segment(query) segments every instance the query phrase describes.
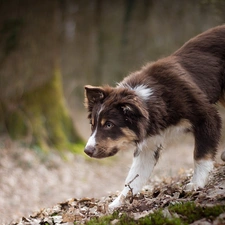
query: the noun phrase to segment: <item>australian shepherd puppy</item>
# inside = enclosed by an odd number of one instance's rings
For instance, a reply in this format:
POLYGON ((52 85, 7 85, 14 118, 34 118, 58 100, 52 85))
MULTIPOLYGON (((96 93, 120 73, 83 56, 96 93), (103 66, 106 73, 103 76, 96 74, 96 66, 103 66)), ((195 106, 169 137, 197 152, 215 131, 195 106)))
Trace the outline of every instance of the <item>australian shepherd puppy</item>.
POLYGON ((139 192, 146 183, 149 178, 151 173, 159 158, 160 153, 165 143, 171 137, 187 129, 192 132, 195 140, 194 157, 194 172, 193 177, 185 189, 190 190, 194 190, 204 187, 207 181, 208 176, 213 167, 213 162, 217 149, 220 137, 221 127, 221 119, 214 104, 219 101, 224 104, 225 100, 224 96, 225 86, 225 24, 209 30, 193 38, 186 43, 178 50, 170 56, 146 65, 138 71, 131 74, 127 77, 115 87, 105 86, 103 87, 85 86, 86 94, 86 103, 89 114, 88 117, 90 120, 92 133, 85 147, 85 153, 91 157, 98 158, 108 157, 114 155, 120 150, 133 150, 134 154, 133 163, 125 182, 126 185, 120 194, 108 207, 113 208, 120 206, 131 189, 133 195, 139 192))

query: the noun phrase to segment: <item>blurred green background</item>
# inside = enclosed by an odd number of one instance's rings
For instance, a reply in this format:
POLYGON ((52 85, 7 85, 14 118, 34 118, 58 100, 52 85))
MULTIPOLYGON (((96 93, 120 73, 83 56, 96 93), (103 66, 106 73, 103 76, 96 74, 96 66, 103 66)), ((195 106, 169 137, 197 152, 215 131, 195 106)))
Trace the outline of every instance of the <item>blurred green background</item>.
POLYGON ((90 0, 47 0, 43 1, 25 0, 0 0, 0 134, 7 134, 12 138, 22 140, 33 146, 48 150, 49 146, 60 150, 73 148, 73 144, 82 144, 89 134, 88 122, 85 118, 86 114, 83 104, 83 85, 88 84, 96 85, 107 84, 113 85, 131 72, 138 69, 145 63, 168 55, 174 51, 190 38, 212 27, 225 23, 225 0, 188 0, 184 1, 174 0, 90 0))

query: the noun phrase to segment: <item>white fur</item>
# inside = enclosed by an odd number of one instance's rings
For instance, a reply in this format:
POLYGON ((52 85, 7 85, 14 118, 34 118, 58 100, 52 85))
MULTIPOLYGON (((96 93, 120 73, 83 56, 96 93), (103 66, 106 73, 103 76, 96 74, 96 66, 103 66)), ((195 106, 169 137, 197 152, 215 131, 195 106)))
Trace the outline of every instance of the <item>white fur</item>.
POLYGON ((97 131, 97 129, 96 129, 93 134, 92 134, 88 140, 88 141, 85 148, 89 146, 95 147, 96 142, 95 138, 97 131))
POLYGON ((140 147, 141 147, 141 151, 139 155, 138 156, 133 158, 133 162, 125 182, 125 186, 121 193, 109 206, 110 209, 113 209, 122 205, 125 198, 130 190, 130 188, 132 189, 132 193, 133 195, 137 194, 146 183, 149 178, 154 167, 156 163, 156 160, 154 156, 154 150, 156 150, 156 146, 152 142, 151 138, 149 138, 142 143, 140 147), (126 185, 129 184, 129 187, 126 185))
POLYGON ((148 100, 151 95, 153 94, 153 90, 147 86, 142 84, 140 85, 134 86, 136 87, 131 87, 129 84, 125 83, 119 83, 118 82, 117 87, 121 87, 128 88, 135 91, 135 92, 138 96, 144 100, 148 100))
POLYGON ((199 188, 203 188, 207 182, 209 174, 213 169, 213 161, 211 160, 199 160, 194 162, 194 172, 193 177, 190 183, 188 185, 187 183, 186 189, 187 191, 196 190, 199 188))
POLYGON ((98 121, 100 113, 104 110, 105 106, 103 105, 101 105, 101 107, 97 113, 97 117, 98 115, 97 120, 98 121))
POLYGON ((133 89, 139 97, 140 97, 144 100, 148 100, 151 95, 153 94, 153 90, 150 88, 149 88, 145 85, 140 85, 133 88, 133 89))
MULTIPOLYGON (((96 138, 95 138, 97 131, 97 126, 95 130, 93 133, 88 140, 88 141, 85 148, 89 146, 95 147, 96 142, 96 138)), ((96 123, 98 123, 99 116, 101 112, 104 108, 103 104, 100 109, 97 113, 97 119, 96 123)))

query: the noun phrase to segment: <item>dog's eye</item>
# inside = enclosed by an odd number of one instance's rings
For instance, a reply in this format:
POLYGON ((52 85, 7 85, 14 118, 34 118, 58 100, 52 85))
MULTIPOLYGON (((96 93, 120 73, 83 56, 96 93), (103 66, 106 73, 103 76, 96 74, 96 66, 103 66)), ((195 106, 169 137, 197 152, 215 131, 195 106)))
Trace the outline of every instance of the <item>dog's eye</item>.
POLYGON ((106 129, 110 129, 115 125, 111 122, 107 121, 104 125, 104 128, 106 129))

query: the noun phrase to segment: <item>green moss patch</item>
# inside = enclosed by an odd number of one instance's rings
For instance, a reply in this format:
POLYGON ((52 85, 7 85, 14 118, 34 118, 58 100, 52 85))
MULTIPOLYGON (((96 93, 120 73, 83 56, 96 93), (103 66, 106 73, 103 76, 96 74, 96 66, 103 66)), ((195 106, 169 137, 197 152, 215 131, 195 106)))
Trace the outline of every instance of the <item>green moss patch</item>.
POLYGON ((2 103, 1 119, 5 125, 6 130, 13 139, 19 139, 23 137, 32 137, 31 145, 39 148, 43 150, 47 150, 50 148, 55 148, 59 150, 69 149, 74 152, 80 152, 83 141, 75 130, 64 100, 62 88, 60 69, 55 69, 54 75, 51 80, 41 87, 24 94, 20 99, 12 100, 9 102, 2 103), (9 109, 9 105, 14 106, 13 110, 9 109))
POLYGON ((134 224, 143 225, 147 224, 150 225, 180 225, 189 224, 204 218, 208 221, 211 222, 221 214, 225 212, 225 205, 217 205, 209 207, 210 206, 196 206, 194 202, 188 202, 172 205, 167 208, 158 210, 151 214, 145 217, 136 220, 130 217, 125 213, 121 214, 118 212, 116 212, 111 215, 106 216, 98 218, 95 218, 86 223, 88 225, 102 225, 113 224, 124 225, 128 224, 130 225, 134 224))
POLYGON ((222 213, 225 212, 225 205, 217 205, 209 207, 207 206, 196 206, 195 203, 191 202, 187 202, 187 203, 182 204, 178 204, 169 207, 169 211, 172 213, 176 213, 182 220, 183 221, 189 224, 189 223, 193 223, 194 221, 199 220, 203 218, 205 218, 209 221, 213 221, 213 219, 214 219, 222 213))

